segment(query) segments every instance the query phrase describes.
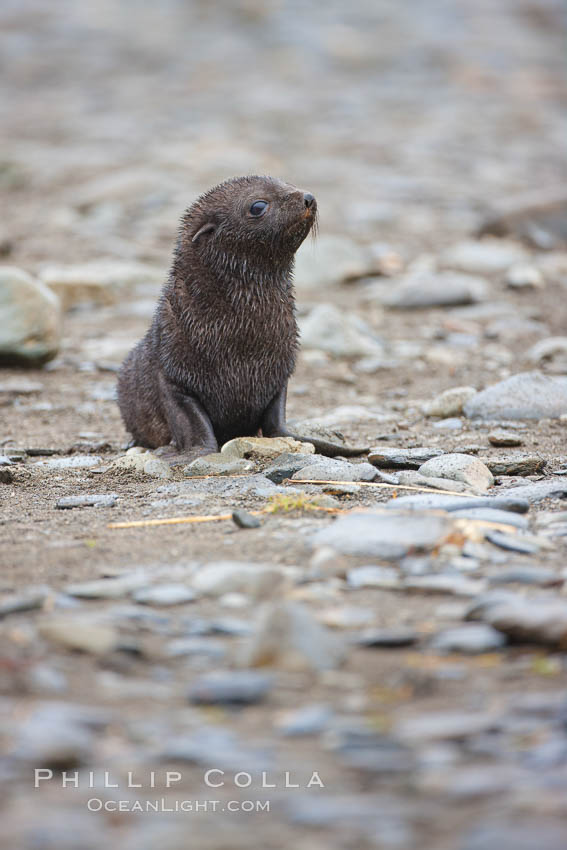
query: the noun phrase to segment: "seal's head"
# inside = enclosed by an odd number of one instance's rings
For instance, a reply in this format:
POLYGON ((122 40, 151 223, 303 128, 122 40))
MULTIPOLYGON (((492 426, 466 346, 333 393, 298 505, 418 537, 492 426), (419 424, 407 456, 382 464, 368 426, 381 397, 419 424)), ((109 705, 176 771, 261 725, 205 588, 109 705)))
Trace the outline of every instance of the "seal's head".
POLYGON ((272 177, 248 176, 232 179, 218 185, 204 194, 187 210, 182 223, 181 239, 190 241, 193 253, 205 260, 222 254, 226 257, 245 260, 248 265, 261 266, 266 262, 276 265, 290 265, 295 253, 316 222, 317 204, 313 195, 272 177))

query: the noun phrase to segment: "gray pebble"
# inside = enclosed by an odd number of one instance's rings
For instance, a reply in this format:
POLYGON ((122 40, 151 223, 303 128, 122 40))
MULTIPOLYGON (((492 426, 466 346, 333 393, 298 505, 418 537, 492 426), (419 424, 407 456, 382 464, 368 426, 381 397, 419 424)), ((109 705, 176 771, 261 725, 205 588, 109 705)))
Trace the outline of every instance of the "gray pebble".
POLYGON ((355 643, 361 646, 372 648, 396 648, 409 646, 415 644, 418 640, 418 636, 416 632, 410 628, 396 627, 397 628, 368 629, 358 634, 355 638, 355 643))
POLYGON ((106 494, 80 495, 63 497, 57 501, 56 508, 61 509, 69 509, 92 506, 97 507, 115 507, 118 496, 116 493, 106 494))
POLYGON ((239 509, 232 512, 232 519, 237 526, 244 529, 251 529, 260 527, 262 523, 259 518, 244 510, 239 509))
POLYGON ((445 630, 436 634, 429 644, 430 648, 438 652, 459 652, 465 654, 475 654, 489 652, 502 648, 505 644, 506 640, 502 633, 484 623, 471 623, 462 626, 445 630))
POLYGON ((159 584, 140 588, 133 593, 133 597, 136 602, 147 605, 170 606, 191 602, 196 599, 196 595, 194 591, 185 585, 172 583, 170 584, 159 584))
POLYGON ((409 449, 385 447, 372 447, 368 457, 369 462, 377 467, 407 469, 413 469, 417 470, 421 465, 432 458, 443 455, 443 451, 436 448, 421 448, 409 449))
POLYGON ((192 684, 188 694, 190 702, 197 704, 205 704, 247 705, 261 702, 271 689, 273 682, 272 677, 255 671, 241 670, 243 671, 214 671, 198 677, 192 684))

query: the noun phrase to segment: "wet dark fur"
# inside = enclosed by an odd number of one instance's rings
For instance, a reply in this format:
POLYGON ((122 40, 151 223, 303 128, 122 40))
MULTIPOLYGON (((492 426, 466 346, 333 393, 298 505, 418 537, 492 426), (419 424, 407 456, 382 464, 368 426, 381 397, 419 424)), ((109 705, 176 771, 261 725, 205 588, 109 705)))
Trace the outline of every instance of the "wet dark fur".
POLYGON ((302 190, 268 177, 244 177, 225 182, 203 195, 184 213, 169 278, 164 287, 150 329, 125 360, 119 376, 118 399, 124 421, 136 444, 152 448, 172 444, 179 451, 198 449, 213 451, 232 437, 284 431, 284 421, 278 421, 277 407, 285 408, 285 389, 295 364, 298 342, 291 271, 295 252, 313 226, 317 206, 307 207, 302 190), (251 204, 259 198, 270 202, 267 213, 256 220, 248 214, 251 204))

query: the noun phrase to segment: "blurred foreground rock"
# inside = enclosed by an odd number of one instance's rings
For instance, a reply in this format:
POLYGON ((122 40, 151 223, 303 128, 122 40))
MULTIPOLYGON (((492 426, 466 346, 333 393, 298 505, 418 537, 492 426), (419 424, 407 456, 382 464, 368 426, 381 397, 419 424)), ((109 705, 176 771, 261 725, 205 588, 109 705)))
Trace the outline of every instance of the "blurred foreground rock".
POLYGON ((56 356, 61 342, 61 317, 60 304, 57 295, 44 285, 19 268, 7 266, 0 268, 0 366, 39 367, 56 356))

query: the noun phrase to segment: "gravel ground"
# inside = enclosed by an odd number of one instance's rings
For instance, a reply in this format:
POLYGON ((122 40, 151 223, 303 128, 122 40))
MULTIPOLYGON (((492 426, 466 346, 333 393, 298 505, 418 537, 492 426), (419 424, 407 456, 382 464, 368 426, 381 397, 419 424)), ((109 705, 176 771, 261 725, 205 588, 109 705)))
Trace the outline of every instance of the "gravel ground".
POLYGON ((306 850, 502 850, 563 850, 567 844, 567 693, 564 685, 567 638, 567 246, 540 223, 528 235, 479 240, 477 231, 492 208, 525 192, 545 193, 567 184, 564 10, 556 0, 399 3, 231 2, 44 4, 30 1, 3 5, 0 187, 8 214, 0 229, 1 259, 50 284, 65 304, 60 352, 44 368, 0 370, 0 716, 0 847, 51 850, 186 848, 233 850, 252 846, 306 850), (288 418, 370 447, 377 478, 370 486, 355 483, 365 456, 342 468, 343 485, 277 484, 263 474, 274 462, 261 446, 250 454, 252 470, 235 476, 188 477, 180 467, 154 475, 115 466, 129 442, 114 397, 117 367, 147 326, 170 260, 179 216, 199 192, 230 176, 247 173, 277 174, 317 195, 321 237, 303 248, 296 274, 303 349, 289 391, 288 418), (409 513, 406 487, 425 484, 407 459, 410 448, 446 456, 426 485, 464 491, 465 516, 445 512, 446 503, 409 513), (231 520, 113 529, 111 523, 266 510, 258 528, 240 528, 231 520), (471 505, 500 496, 527 503, 499 516, 474 514, 471 505), (459 403, 442 398, 429 416, 423 409, 446 389, 472 387, 459 403), (495 413, 481 390, 522 374, 498 390, 495 413), (66 497, 77 497, 77 508, 57 508, 66 497), (395 449, 401 462, 376 460, 395 449))

